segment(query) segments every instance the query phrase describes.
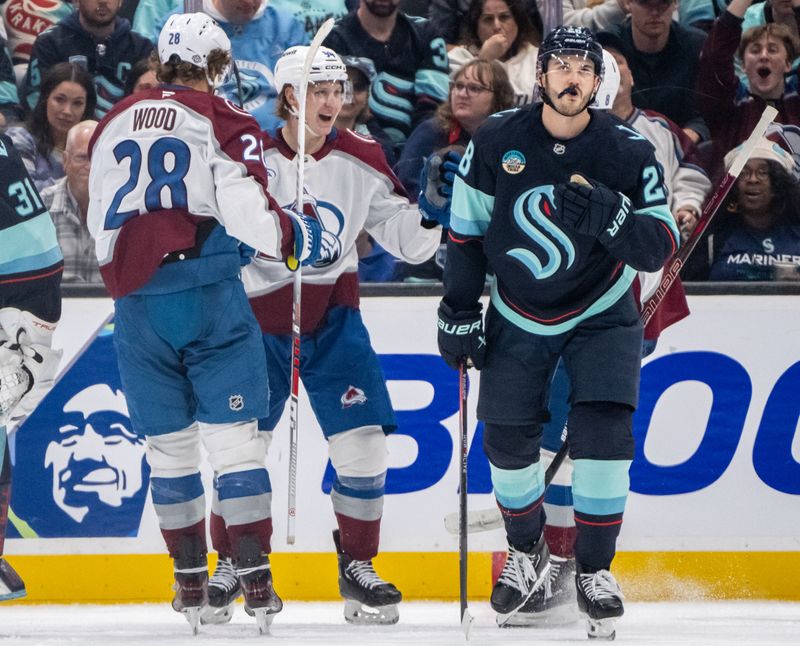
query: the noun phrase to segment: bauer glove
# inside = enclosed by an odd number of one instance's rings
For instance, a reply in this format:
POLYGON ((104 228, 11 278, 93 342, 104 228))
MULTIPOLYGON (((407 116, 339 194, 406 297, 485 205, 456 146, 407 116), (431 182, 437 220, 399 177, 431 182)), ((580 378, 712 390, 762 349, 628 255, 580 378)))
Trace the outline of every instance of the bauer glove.
POLYGON ((486 343, 480 306, 473 310, 465 312, 453 312, 443 301, 438 308, 438 345, 440 354, 446 363, 454 369, 458 369, 462 359, 467 360, 468 366, 473 366, 479 370, 483 367, 485 360, 486 343))
POLYGON ((421 191, 418 198, 418 205, 423 218, 428 221, 448 227, 450 218, 450 209, 454 182, 462 155, 454 150, 449 150, 443 156, 435 153, 428 158, 423 166, 420 178, 421 191))
POLYGON ((310 265, 320 260, 322 235, 322 229, 320 223, 313 217, 284 208, 284 212, 288 215, 292 223, 294 232, 294 254, 287 259, 286 264, 291 271, 295 271, 300 266, 310 265))
POLYGON ((578 233, 595 237, 605 244, 615 238, 627 219, 631 209, 631 202, 628 197, 601 184, 587 180, 579 175, 573 175, 570 182, 556 186, 554 194, 557 217, 568 227, 578 233))

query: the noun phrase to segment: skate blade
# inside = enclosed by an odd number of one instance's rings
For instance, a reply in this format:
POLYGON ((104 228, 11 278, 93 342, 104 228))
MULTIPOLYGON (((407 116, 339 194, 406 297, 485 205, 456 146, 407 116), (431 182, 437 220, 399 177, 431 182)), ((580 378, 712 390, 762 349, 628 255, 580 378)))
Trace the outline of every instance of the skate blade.
POLYGON ((230 604, 221 607, 207 606, 204 608, 200 618, 200 623, 203 625, 214 624, 223 624, 228 623, 231 621, 235 608, 235 603, 231 602, 230 604))
POLYGON ((202 607, 186 607, 181 610, 182 613, 186 618, 191 628, 193 635, 197 635, 198 633, 200 621, 200 616, 202 611, 202 607))
POLYGON ((507 618, 504 623, 499 622, 501 615, 497 614, 497 623, 499 627, 506 628, 541 627, 569 625, 578 621, 579 617, 576 605, 565 604, 538 612, 529 612, 519 611, 507 618))
POLYGON ((344 617, 347 622, 352 624, 369 625, 389 625, 396 624, 399 619, 399 611, 396 604, 372 607, 351 599, 345 599, 344 617))
POLYGON ((615 627, 615 618, 595 619, 587 618, 587 635, 589 639, 593 639, 609 641, 614 640, 616 636, 615 627))
POLYGON ((259 632, 260 635, 264 635, 269 634, 269 629, 273 621, 276 612, 270 612, 270 608, 261 608, 253 609, 254 614, 259 632))
POLYGON ((27 590, 24 588, 20 590, 14 590, 0 589, 0 601, 5 601, 23 598, 27 595, 27 590))

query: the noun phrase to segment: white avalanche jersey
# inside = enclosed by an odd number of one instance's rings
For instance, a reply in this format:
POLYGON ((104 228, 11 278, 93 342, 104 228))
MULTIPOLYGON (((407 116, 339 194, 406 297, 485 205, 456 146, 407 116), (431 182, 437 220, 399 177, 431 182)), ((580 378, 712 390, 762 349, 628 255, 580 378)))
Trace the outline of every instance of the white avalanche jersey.
POLYGON ((238 275, 241 266, 239 240, 277 259, 291 254, 293 239, 292 224, 267 192, 267 177, 262 158, 263 138, 254 119, 223 99, 184 87, 160 86, 120 101, 102 121, 90 142, 92 161, 89 183, 91 197, 87 219, 88 229, 96 240, 96 252, 105 284, 114 298, 138 291, 150 293, 169 293, 238 275))
MULTIPOLYGON (((380 145, 372 139, 352 132, 334 129, 320 151, 306 157, 304 172, 305 212, 316 216, 324 228, 322 260, 302 270, 303 291, 301 328, 304 334, 316 330, 330 307, 338 304, 358 308, 358 260, 355 238, 365 228, 381 246, 396 257, 413 264, 424 262, 437 251, 441 237, 441 227, 423 228, 418 208, 410 203, 404 189, 387 164, 380 145)), ((282 263, 258 257, 243 270, 243 281, 255 313, 264 332, 287 335, 291 330, 292 274, 282 263)), ((281 206, 296 208, 296 156, 279 132, 276 139, 268 142, 265 158, 271 194, 281 206)))

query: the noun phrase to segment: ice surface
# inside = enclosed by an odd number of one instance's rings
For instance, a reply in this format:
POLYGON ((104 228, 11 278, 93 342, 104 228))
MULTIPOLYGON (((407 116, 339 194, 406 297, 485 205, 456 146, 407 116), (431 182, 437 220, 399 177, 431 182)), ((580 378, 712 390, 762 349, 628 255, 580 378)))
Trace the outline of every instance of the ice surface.
MULTIPOLYGON (((231 624, 220 626, 202 626, 197 637, 191 636, 188 623, 166 604, 113 605, 0 605, 0 644, 18 645, 123 646, 138 644, 162 646, 238 645, 260 641, 271 646, 390 646, 452 646, 466 643, 460 629, 458 603, 407 602, 400 605, 400 621, 396 626, 376 627, 350 626, 343 621, 341 603, 306 603, 289 601, 273 623, 270 636, 258 637, 255 622, 238 607, 231 624)), ((685 603, 628 603, 625 616, 618 622, 616 644, 641 644, 649 646, 694 646, 754 644, 769 646, 781 644, 800 644, 800 602, 737 602, 685 603)), ((486 602, 473 602, 470 609, 475 618, 469 644, 477 645, 556 644, 589 644, 581 622, 552 629, 499 629, 495 627, 493 613, 486 602)))

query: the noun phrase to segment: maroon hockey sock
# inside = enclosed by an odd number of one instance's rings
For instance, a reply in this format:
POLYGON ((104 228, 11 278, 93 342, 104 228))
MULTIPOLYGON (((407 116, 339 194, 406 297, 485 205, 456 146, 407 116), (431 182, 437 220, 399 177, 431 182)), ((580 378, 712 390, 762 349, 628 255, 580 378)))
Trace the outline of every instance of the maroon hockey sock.
POLYGON ((174 530, 161 529, 162 536, 164 537, 170 556, 174 559, 181 558, 181 552, 182 538, 185 537, 195 536, 199 540, 202 547, 203 553, 207 552, 205 525, 205 521, 202 520, 191 526, 174 530))
POLYGON ((365 521, 356 519, 336 512, 340 535, 341 547, 343 552, 355 560, 364 561, 370 560, 378 554, 381 520, 365 521))

